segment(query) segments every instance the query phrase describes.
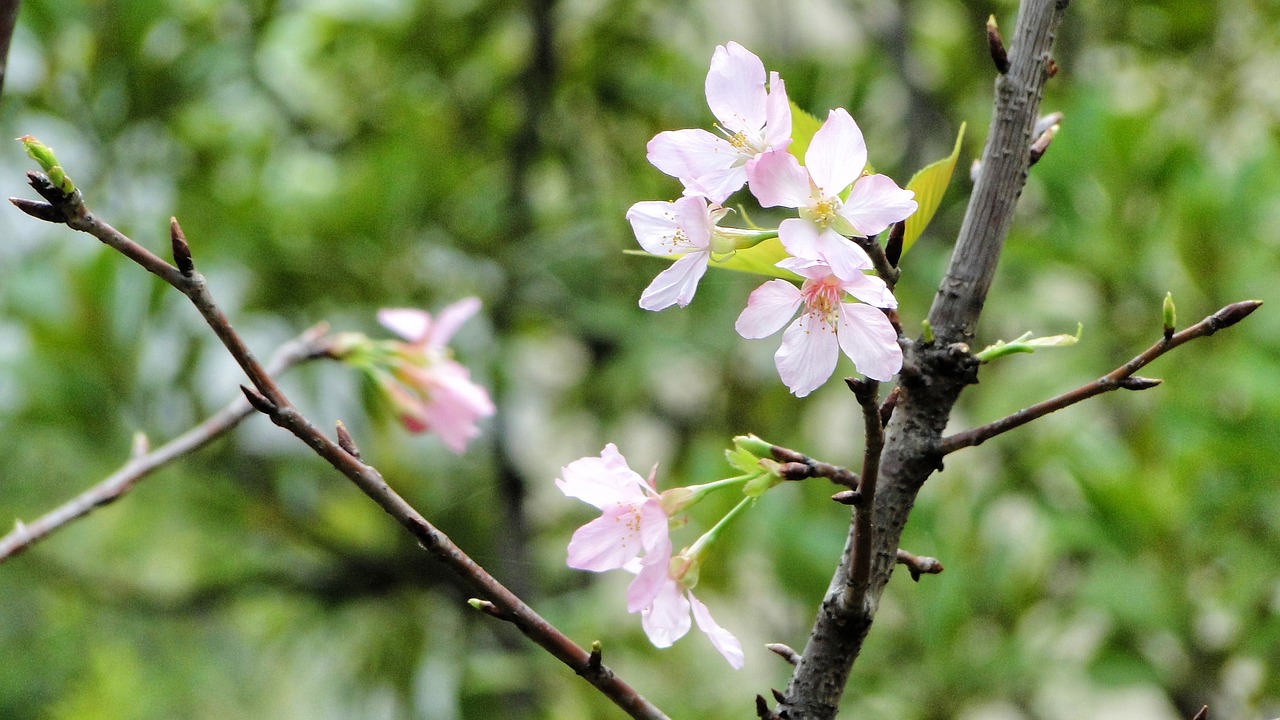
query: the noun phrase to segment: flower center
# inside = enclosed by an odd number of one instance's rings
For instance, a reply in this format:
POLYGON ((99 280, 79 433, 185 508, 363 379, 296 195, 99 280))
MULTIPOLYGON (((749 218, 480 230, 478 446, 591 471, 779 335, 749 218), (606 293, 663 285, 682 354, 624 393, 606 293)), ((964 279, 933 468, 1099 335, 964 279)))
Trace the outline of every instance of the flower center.
POLYGON ((834 327, 833 316, 837 313, 841 293, 840 282, 834 275, 829 275, 821 280, 806 280, 801 290, 803 300, 809 312, 818 314, 834 327))
POLYGON ((817 201, 811 211, 813 221, 822 227, 830 226, 837 219, 836 211, 839 206, 839 200, 834 197, 828 197, 817 201))

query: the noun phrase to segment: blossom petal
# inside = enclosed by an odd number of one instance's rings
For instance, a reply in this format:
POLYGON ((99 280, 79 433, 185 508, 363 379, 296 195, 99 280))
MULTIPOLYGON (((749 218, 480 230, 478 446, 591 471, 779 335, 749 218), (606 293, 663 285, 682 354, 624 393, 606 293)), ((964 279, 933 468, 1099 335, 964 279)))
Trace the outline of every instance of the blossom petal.
POLYGON ((792 318, 802 301, 801 293, 795 286, 785 280, 775 279, 762 284, 750 294, 746 307, 739 316, 734 327, 742 337, 750 339, 764 338, 776 332, 792 318))
POLYGON ((789 218, 781 222, 779 226, 779 240, 788 253, 795 257, 803 260, 824 262, 818 246, 818 241, 820 230, 816 224, 803 218, 789 218))
POLYGON ((781 206, 795 208, 806 207, 812 203, 813 196, 808 173, 791 154, 781 147, 761 154, 746 168, 748 182, 752 193, 763 207, 781 206))
POLYGON ((416 342, 421 341, 426 337, 431 325, 431 318, 430 314, 422 310, 414 308, 384 308, 377 311, 377 319, 385 327, 409 342, 416 342))
POLYGON ((766 110, 765 69, 761 59, 736 42, 730 42, 725 46, 718 46, 714 52, 705 85, 705 90, 708 104, 713 114, 728 131, 735 133, 758 134, 765 124, 766 110))
POLYGON ((474 297, 468 297, 451 304, 443 309, 437 314, 435 323, 431 325, 425 337, 425 346, 431 349, 442 350, 464 322, 473 316, 481 307, 481 301, 474 297))
POLYGON ((561 470, 562 479, 556 479, 556 486, 568 497, 576 498, 601 509, 620 503, 640 503, 652 495, 646 490, 652 490, 641 476, 630 469, 614 444, 610 443, 603 450, 600 457, 586 457, 572 462, 561 470))
POLYGON ((898 344, 896 331, 881 311, 868 305, 846 303, 841 305, 838 335, 840 347, 853 362, 858 371, 874 380, 887 381, 902 368, 903 357, 901 348, 898 344))
POLYGON ((815 244, 817 255, 831 267, 832 273, 842 280, 851 281, 862 275, 862 270, 874 267, 865 250, 828 227, 819 233, 815 244))
POLYGON ((674 585, 674 580, 669 577, 669 570, 672 554, 672 549, 669 536, 664 534, 656 545, 647 551, 643 558, 634 559, 623 566, 625 570, 636 573, 636 577, 629 586, 627 592, 627 609, 629 613, 639 612, 653 603, 655 598, 666 589, 667 584, 674 585))
POLYGON ((821 316, 815 313, 805 313, 787 328, 781 346, 775 354, 775 363, 784 384, 798 397, 804 397, 823 384, 833 372, 839 355, 836 332, 821 316))
POLYGON ((842 289, 862 302, 875 307, 892 309, 897 307, 896 299, 883 280, 877 276, 859 273, 857 277, 849 281, 842 281, 842 289))
POLYGON ((642 293, 639 303, 641 308, 652 311, 659 311, 675 304, 685 308, 694 297, 698 283, 707 269, 710 254, 709 250, 686 255, 677 260, 668 268, 659 274, 642 293))
POLYGON ((913 191, 899 188, 893 180, 884 175, 877 174, 860 178, 854 185, 847 202, 836 212, 854 228, 858 235, 870 236, 881 232, 890 225, 905 219, 917 210, 913 191))
POLYGON ((580 527, 573 535, 568 546, 568 567, 599 572, 621 568, 629 561, 639 556, 646 544, 659 545, 662 540, 650 540, 646 537, 660 534, 662 538, 666 538, 668 522, 660 504, 656 500, 634 505, 614 505, 606 508, 600 517, 580 527))
POLYGON ((626 216, 631 225, 639 243, 647 252, 660 255, 694 252, 708 247, 714 225, 706 199, 699 197, 684 197, 674 202, 648 201, 635 203, 628 211, 626 216))
POLYGON ((743 667, 745 658, 741 643, 734 635, 717 624, 713 619, 707 607, 694 596, 690 591, 687 596, 691 606, 693 618, 700 630, 707 634, 713 645, 725 658, 734 669, 739 669, 743 667))
MULTIPOLYGON (((665 174, 675 177, 688 186, 699 178, 718 174, 722 175, 733 168, 740 156, 737 150, 727 141, 701 128, 659 132, 647 145, 648 161, 665 174)), ((712 201, 719 202, 741 186, 741 181, 738 186, 721 197, 711 197, 712 201)), ((745 181, 745 171, 738 169, 743 181, 745 181)))
POLYGON ((790 143, 792 130, 792 114, 784 83, 777 72, 771 72, 770 76, 769 89, 766 106, 765 142, 769 148, 787 147, 790 143))
POLYGON ((450 449, 457 453, 462 453, 468 441, 478 436, 480 431, 476 424, 478 419, 492 415, 495 411, 495 407, 486 389, 470 380, 468 369, 456 362, 447 359, 424 371, 430 378, 423 414, 430 427, 450 449))
POLYGON ((855 181, 866 165, 867 155, 865 140, 856 123, 846 110, 839 108, 830 111, 828 118, 815 134, 805 155, 805 165, 823 197, 834 197, 855 181))
POLYGON ((663 648, 668 647, 688 632, 691 626, 690 605, 675 581, 668 579, 662 586, 650 605, 642 609, 642 625, 649 639, 655 647, 663 648))

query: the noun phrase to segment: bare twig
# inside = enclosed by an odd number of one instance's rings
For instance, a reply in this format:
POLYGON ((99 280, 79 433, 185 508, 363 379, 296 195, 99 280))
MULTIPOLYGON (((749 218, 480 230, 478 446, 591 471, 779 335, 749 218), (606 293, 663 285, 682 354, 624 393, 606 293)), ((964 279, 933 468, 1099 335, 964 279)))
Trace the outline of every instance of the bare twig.
POLYGON ((793 666, 797 665, 800 659, 800 655, 794 649, 787 645, 782 643, 768 643, 765 647, 770 651, 776 654, 789 664, 793 666))
POLYGON ((1168 337, 1163 337, 1139 355, 1101 378, 1055 397, 1019 411, 986 425, 943 438, 940 452, 947 454, 966 447, 977 446, 989 439, 1056 411, 1092 397, 1118 389, 1139 390, 1155 387, 1160 381, 1133 375, 1138 371, 1162 355, 1192 340, 1211 335, 1238 322, 1262 305, 1262 301, 1250 300, 1228 305, 1198 323, 1168 337))
POLYGON ((874 506, 881 454, 884 444, 884 427, 880 420, 878 389, 880 384, 876 381, 846 378, 846 382, 853 392, 863 412, 865 445, 862 471, 857 490, 861 500, 860 506, 855 510, 852 526, 850 567, 842 601, 845 608, 861 608, 865 602, 870 578, 874 527, 871 510, 874 506))
MULTIPOLYGON (((235 427, 254 411, 244 399, 238 398, 202 423, 154 450, 145 449, 145 435, 138 436, 127 463, 114 473, 57 508, 29 523, 15 522, 15 529, 0 539, 0 564, 63 527, 100 507, 114 502, 127 493, 146 476, 182 457, 198 450, 235 427)), ((279 349, 269 365, 271 373, 281 373, 302 362, 324 356, 328 349, 324 336, 329 328, 321 323, 279 349)))
POLYGON ((0 90, 2 90, 7 74, 7 59, 20 5, 20 0, 0 0, 0 90))
POLYGON ((277 424, 300 439, 351 481, 419 541, 421 545, 482 596, 479 601, 493 605, 491 614, 514 625, 519 631, 576 672, 632 717, 647 720, 665 720, 667 716, 605 666, 592 664, 589 653, 554 627, 468 556, 388 485, 379 472, 323 433, 293 405, 234 330, 190 257, 190 249, 176 220, 171 220, 171 241, 187 273, 147 250, 92 214, 83 203, 79 190, 69 195, 60 194, 40 173, 29 173, 34 188, 62 214, 68 227, 90 234, 130 258, 186 295, 251 381, 252 387, 242 386, 248 401, 277 424))
POLYGON ((944 569, 942 563, 935 558, 924 556, 917 556, 899 547, 897 551, 896 562, 907 567, 913 581, 918 582, 922 574, 940 574, 944 569))
POLYGON ((779 446, 770 446, 772 457, 779 462, 778 474, 787 481, 796 481, 812 478, 826 478, 835 484, 851 489, 857 488, 859 484, 859 476, 845 468, 816 460, 800 452, 779 446))
POLYGON ((853 239, 870 257, 877 274, 886 284, 891 291, 894 287, 900 275, 900 271, 890 259, 887 254, 885 248, 881 246, 876 236, 860 237, 855 236, 853 239))

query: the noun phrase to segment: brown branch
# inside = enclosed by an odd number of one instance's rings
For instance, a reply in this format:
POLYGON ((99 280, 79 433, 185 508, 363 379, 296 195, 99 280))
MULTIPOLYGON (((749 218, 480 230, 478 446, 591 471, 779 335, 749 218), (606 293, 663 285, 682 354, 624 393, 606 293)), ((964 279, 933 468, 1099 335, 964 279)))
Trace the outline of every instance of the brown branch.
POLYGON ((0 91, 2 91, 7 74, 8 62, 7 62, 9 50, 20 6, 20 0, 0 0, 0 91))
POLYGON ((862 472, 857 490, 862 505, 855 510, 850 539, 851 549, 848 577, 842 600, 844 608, 862 608, 865 602, 870 580, 874 532, 872 510, 874 506, 880 459, 884 444, 884 428, 880 420, 878 389, 879 382, 869 380, 863 381, 847 377, 846 382, 854 393, 863 412, 865 445, 862 472))
POLYGON ((846 468, 819 461, 797 451, 779 446, 770 446, 771 456, 780 463, 777 471, 782 478, 788 481, 799 481, 811 478, 825 478, 836 484, 853 490, 859 486, 859 476, 846 468))
POLYGON ((1137 377, 1135 373, 1162 355, 1192 340, 1209 336, 1238 322, 1262 305, 1262 301, 1250 300, 1229 305, 1182 331, 1160 339, 1142 353, 1099 379, 983 426, 942 438, 940 450, 944 455, 966 447, 977 446, 989 439, 1056 411, 1101 394, 1120 389, 1141 390, 1156 386, 1160 381, 1137 377))
MULTIPOLYGON (((114 502, 126 494, 142 479, 176 460, 200 449, 235 427, 254 411, 243 398, 238 398, 213 416, 167 443, 151 451, 136 445, 129 460, 114 473, 48 513, 29 523, 15 521, 15 529, 0 539, 0 563, 22 552, 37 542, 96 509, 114 502)), ((272 373, 281 373, 300 363, 324 356, 328 348, 323 336, 328 326, 316 325, 279 349, 268 367, 272 373)))
POLYGON ((835 716, 851 670, 873 620, 880 597, 896 565, 898 543, 919 489, 940 464, 939 444, 952 407, 964 388, 976 380, 976 362, 968 351, 1027 172, 1033 128, 1039 108, 1053 37, 1068 0, 1023 0, 1009 50, 1009 70, 996 78, 993 114, 981 166, 946 276, 941 282, 928 319, 934 333, 934 342, 904 343, 905 364, 899 378, 901 391, 886 429, 873 505, 869 506, 874 536, 865 554, 871 563, 864 601, 852 606, 839 602, 850 579, 857 527, 850 535, 803 652, 777 712, 794 719, 826 720, 835 716))
POLYGON ((276 424, 296 436, 351 481, 404 528, 427 550, 493 606, 492 614, 514 625, 520 632, 583 677, 633 718, 648 720, 666 720, 666 715, 603 665, 592 661, 589 653, 558 630, 462 551, 448 536, 436 528, 388 485, 379 472, 323 433, 295 408, 234 330, 190 258, 190 249, 175 219, 171 221, 171 242, 183 266, 182 270, 156 256, 92 214, 83 203, 79 190, 68 196, 48 189, 48 180, 38 173, 29 173, 33 186, 63 216, 68 227, 90 234, 125 255, 187 296, 251 381, 253 388, 243 387, 247 400, 276 424))
POLYGON ((913 581, 918 582, 922 574, 940 574, 944 569, 943 565, 936 558, 915 555, 899 547, 896 554, 896 562, 907 567, 913 581))

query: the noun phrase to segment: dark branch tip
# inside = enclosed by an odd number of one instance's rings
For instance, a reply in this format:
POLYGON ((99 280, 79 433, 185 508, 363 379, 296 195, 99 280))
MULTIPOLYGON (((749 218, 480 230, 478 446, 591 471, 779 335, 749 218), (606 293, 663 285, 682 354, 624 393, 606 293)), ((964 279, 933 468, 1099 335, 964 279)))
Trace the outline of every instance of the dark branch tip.
POLYGON ((844 490, 833 494, 830 499, 843 505, 856 506, 860 505, 863 496, 856 490, 844 490))
MULTIPOLYGON (((801 656, 791 647, 783 643, 766 643, 765 648, 774 653, 793 666, 798 665, 801 656)), ((778 698, 778 702, 786 702, 785 698, 778 698)))
POLYGON ((194 265, 189 245, 181 228, 175 217, 170 218, 170 227, 172 251, 175 263, 181 273, 185 276, 190 277, 194 271, 194 265))
POLYGON ((56 223, 65 223, 67 219, 66 214, 50 203, 15 197, 10 197, 9 201, 24 213, 34 218, 45 222, 56 223))
POLYGON ((1232 326, 1251 314, 1264 303, 1260 300, 1246 300, 1229 305, 1214 313, 1208 320, 1216 325, 1216 329, 1221 329, 1232 326))
POLYGON ((1010 61, 994 15, 990 15, 986 24, 986 32, 989 50, 996 68, 1000 74, 1006 74, 1010 68, 1010 61))
POLYGON ((243 393, 250 404, 255 410, 269 416, 275 414, 278 409, 275 405, 256 389, 242 384, 240 387, 243 393))
POLYGON ((1117 382, 1118 387, 1125 390, 1138 391, 1153 388, 1163 383, 1162 379, 1137 376, 1130 376, 1117 382))
POLYGON ((343 450, 356 459, 360 459, 361 455, 358 447, 354 439, 345 425, 340 419, 336 423, 336 432, 338 444, 343 450))

